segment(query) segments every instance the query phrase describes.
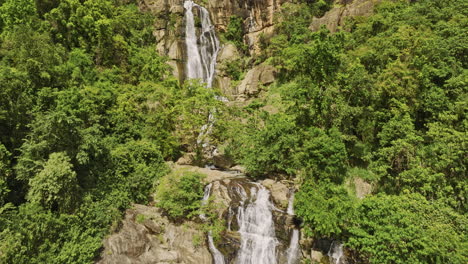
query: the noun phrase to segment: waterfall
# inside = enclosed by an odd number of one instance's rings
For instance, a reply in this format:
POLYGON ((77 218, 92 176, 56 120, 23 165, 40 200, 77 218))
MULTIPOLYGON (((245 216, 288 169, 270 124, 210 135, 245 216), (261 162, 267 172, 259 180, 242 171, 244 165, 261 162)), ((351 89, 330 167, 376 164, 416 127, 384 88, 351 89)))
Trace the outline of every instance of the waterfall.
MULTIPOLYGON (((296 228, 294 228, 290 242, 289 249, 288 247, 287 254, 287 264, 295 264, 298 262, 299 258, 300 249, 299 244, 299 230, 296 228)), ((294 210, 293 206, 294 200, 294 192, 292 192, 289 201, 287 210, 287 214, 293 216, 294 216, 294 210)))
POLYGON ((211 252, 214 259, 214 264, 225 264, 224 257, 220 251, 215 247, 212 235, 210 230, 208 236, 208 240, 210 252, 211 252))
MULTIPOLYGON (((217 249, 214 243, 211 231, 208 234, 208 243, 210 251, 212 254, 214 261, 215 264, 225 264, 224 257, 221 252, 217 249)), ((203 207, 204 206, 208 203, 208 200, 210 196, 212 186, 212 182, 205 187, 204 191, 204 195, 201 203, 203 207)), ((207 220, 206 215, 202 213, 201 215, 200 213, 200 218, 205 221, 207 220)))
MULTIPOLYGON (((273 206, 269 200, 270 194, 266 188, 259 184, 255 184, 255 187, 251 187, 250 203, 245 206, 240 206, 238 210, 238 221, 240 228, 239 232, 241 236, 241 246, 237 258, 237 264, 272 264, 277 262, 275 249, 276 251, 277 240, 275 236, 275 231, 272 212, 271 209, 273 206)), ((244 201, 240 204, 244 205, 244 201)))
MULTIPOLYGON (((201 6, 196 4, 192 1, 186 0, 184 4, 186 19, 186 31, 187 61, 187 79, 198 79, 205 83, 207 88, 211 88, 214 79, 217 56, 220 49, 220 43, 216 35, 215 29, 211 21, 208 10, 201 6), (201 30, 198 38, 197 36, 197 28, 195 24, 195 17, 193 11, 194 7, 199 10, 199 14, 201 30)), ((207 123, 202 128, 197 140, 197 144, 201 144, 204 149, 209 146, 209 142, 205 141, 204 137, 210 134, 215 120, 213 113, 215 110, 209 113, 209 114, 207 123)))
POLYGON ((187 57, 187 79, 199 79, 205 83, 208 88, 210 88, 214 79, 217 56, 220 48, 219 40, 217 39, 215 30, 210 18, 209 13, 204 7, 196 4, 192 1, 184 1, 184 7, 186 10, 186 35, 187 57), (199 10, 201 29, 199 37, 197 39, 197 30, 193 10, 195 7, 199 10))

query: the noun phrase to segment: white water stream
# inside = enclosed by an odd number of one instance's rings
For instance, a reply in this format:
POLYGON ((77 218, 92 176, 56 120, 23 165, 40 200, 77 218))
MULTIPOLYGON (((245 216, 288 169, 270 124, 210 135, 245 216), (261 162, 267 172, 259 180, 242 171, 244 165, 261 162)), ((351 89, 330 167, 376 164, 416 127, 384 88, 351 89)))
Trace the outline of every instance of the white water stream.
MULTIPOLYGON (((220 43, 216 35, 215 29, 211 21, 209 13, 204 7, 196 4, 192 1, 185 1, 184 3, 186 22, 186 30, 187 64, 187 79, 197 79, 204 83, 207 88, 211 88, 215 74, 215 70, 218 53, 220 49, 220 43), (194 10, 198 10, 201 28, 198 31, 195 21, 194 10), (198 32, 200 36, 196 36, 198 32)), ((215 119, 213 113, 215 110, 209 113, 207 122, 202 128, 197 140, 197 144, 202 144, 203 149, 209 146, 209 142, 205 141, 205 136, 211 134, 211 133, 215 119)))
POLYGON ((204 7, 196 4, 192 1, 185 1, 184 4, 186 19, 186 35, 187 57, 187 79, 199 79, 206 84, 207 87, 210 88, 214 79, 217 56, 220 48, 220 44, 210 18, 209 13, 204 7), (195 24, 195 19, 193 11, 196 8, 199 12, 201 28, 197 38, 197 28, 195 24))
MULTIPOLYGON (((298 263, 299 258, 300 254, 299 237, 299 230, 296 228, 294 228, 290 242, 289 249, 288 247, 287 254, 287 264, 294 264, 298 263)), ((294 200, 294 193, 292 193, 290 197, 287 210, 287 214, 293 216, 295 215, 293 206, 294 200)))
MULTIPOLYGON (((209 249, 212 254, 214 261, 215 264, 225 264, 224 257, 221 252, 217 249, 214 243, 211 231, 208 234, 208 241, 209 249)), ((204 194, 204 196, 201 202, 202 206, 206 205, 210 196, 212 186, 212 182, 205 187, 204 194)), ((207 220, 206 216, 204 214, 200 214, 200 218, 205 221, 207 220)))
MULTIPOLYGON (((277 264, 276 248, 279 242, 276 238, 272 211, 274 207, 270 200, 270 193, 263 185, 256 183, 252 183, 248 186, 252 186, 248 196, 245 189, 240 184, 235 191, 241 200, 237 212, 237 223, 239 227, 240 238, 240 248, 235 259, 237 264, 277 264)), ((210 18, 209 13, 205 8, 191 1, 184 1, 186 24, 185 31, 186 35, 187 57, 186 74, 188 79, 197 79, 204 83, 208 89, 212 87, 215 71, 217 56, 220 49, 220 44, 210 18), (201 23, 196 23, 196 15, 201 23)), ((226 259, 215 246, 211 233, 208 233, 208 245, 215 264, 225 264, 226 259)), ((207 122, 202 128, 198 140, 198 144, 203 143, 203 147, 210 143, 205 141, 204 137, 210 133, 215 119, 212 111, 209 115, 207 122)), ((290 247, 288 251, 288 264, 293 264, 298 248, 299 231, 294 230, 290 247)), ((206 205, 210 195, 212 184, 208 184, 205 189, 202 205, 206 205)), ((205 221, 207 220, 205 215, 201 214, 200 218, 205 221)), ((229 221, 227 230, 231 230, 231 222, 229 221)), ((225 98, 219 97, 218 100, 225 101, 225 98)), ((230 209, 232 213, 236 212, 230 209)))
POLYGON ((252 187, 251 191, 250 200, 246 207, 243 206, 239 206, 237 218, 240 228, 239 232, 241 236, 241 246, 237 258, 237 264, 272 264, 277 262, 276 257, 276 246, 278 242, 276 238, 272 212, 273 206, 269 200, 270 194, 268 190, 260 184, 256 184, 256 187, 252 187))

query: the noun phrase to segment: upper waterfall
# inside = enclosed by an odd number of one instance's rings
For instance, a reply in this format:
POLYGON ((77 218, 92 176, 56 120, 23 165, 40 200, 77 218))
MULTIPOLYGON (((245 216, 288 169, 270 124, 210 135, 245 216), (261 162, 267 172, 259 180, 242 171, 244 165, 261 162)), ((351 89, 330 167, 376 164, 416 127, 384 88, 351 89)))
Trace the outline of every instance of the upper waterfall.
POLYGON ((185 1, 184 5, 186 17, 186 35, 187 57, 187 79, 199 79, 206 83, 206 87, 211 87, 213 82, 217 57, 220 47, 220 43, 217 37, 208 12, 204 7, 196 4, 192 1, 185 1), (193 8, 197 8, 199 12, 201 28, 197 38, 197 30, 195 22, 195 17, 193 12, 193 8))

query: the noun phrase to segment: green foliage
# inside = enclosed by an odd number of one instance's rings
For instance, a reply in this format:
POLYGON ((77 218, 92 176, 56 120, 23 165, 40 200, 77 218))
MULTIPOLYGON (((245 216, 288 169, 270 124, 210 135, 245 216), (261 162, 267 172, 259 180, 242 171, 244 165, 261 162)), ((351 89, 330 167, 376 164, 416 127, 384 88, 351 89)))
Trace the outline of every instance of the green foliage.
POLYGON ((3 25, 6 30, 11 30, 15 26, 23 25, 32 26, 33 24, 36 13, 36 9, 35 5, 34 0, 8 0, 0 5, 0 20, 2 21, 1 25, 3 25))
POLYGON ((248 48, 246 44, 245 45, 243 37, 244 35, 244 23, 242 18, 237 16, 231 16, 225 33, 224 32, 224 37, 235 45, 239 51, 243 51, 241 52, 246 53, 248 52, 248 48))
POLYGON ((199 173, 182 170, 176 170, 162 178, 156 190, 156 197, 157 202, 156 205, 164 210, 168 215, 170 217, 175 220, 184 218, 188 219, 199 214, 200 212, 201 202, 200 202, 204 192, 204 185, 202 181, 205 175, 199 173))
POLYGON ((182 151, 199 151, 198 135, 211 114, 217 118, 208 140, 215 142, 222 136, 223 103, 215 99, 216 91, 210 90, 196 82, 182 85, 172 78, 165 58, 159 56, 154 48, 155 39, 152 34, 154 18, 150 13, 141 13, 134 1, 97 0, 89 1, 67 0, 11 1, 0 1, 0 231, 0 263, 93 263, 102 245, 102 240, 120 220, 123 211, 135 202, 146 203, 156 181, 169 170, 163 161, 179 158, 182 151))
POLYGON ((204 223, 202 225, 200 229, 206 233, 210 233, 215 243, 219 241, 222 237, 223 233, 226 229, 226 224, 224 219, 219 217, 220 210, 223 210, 224 205, 218 202, 214 201, 213 197, 210 197, 206 202, 206 204, 201 206, 200 211, 205 217, 204 223))
POLYGON ((466 250, 467 242, 465 234, 468 225, 467 218, 458 214, 443 204, 437 202, 433 203, 429 202, 423 197, 417 194, 390 196, 382 195, 366 198, 357 210, 357 215, 352 222, 352 226, 349 230, 351 234, 347 245, 356 250, 370 263, 466 263, 468 256, 466 250))
POLYGON ((242 160, 248 171, 254 176, 259 176, 276 172, 285 173, 293 173, 297 168, 298 162, 294 150, 297 149, 299 142, 299 135, 291 117, 283 114, 277 114, 267 116, 263 127, 258 128, 254 125, 247 134, 246 145, 242 147, 241 152, 242 160))
POLYGON ((275 37, 261 37, 262 53, 258 59, 276 67, 280 73, 276 83, 260 98, 243 108, 239 117, 241 124, 233 127, 230 151, 247 169, 252 176, 278 175, 299 178, 302 184, 296 198, 296 213, 302 218, 304 229, 308 235, 339 239, 348 243, 357 257, 371 263, 466 263, 466 221, 468 184, 467 173, 467 57, 467 1, 421 0, 417 1, 383 1, 376 7, 374 16, 349 18, 344 27, 346 31, 331 33, 323 28, 316 32, 309 31, 311 17, 320 13, 330 6, 331 1, 301 1, 283 5, 275 37), (357 177, 372 182, 374 197, 366 198, 361 205, 350 196, 343 185, 347 177, 357 177))
POLYGON ((304 168, 311 173, 318 179, 329 179, 340 184, 346 174, 346 166, 347 156, 345 146, 342 140, 340 132, 336 129, 331 129, 327 135, 323 130, 316 128, 311 128, 304 137, 304 142, 299 154, 298 154, 302 164, 301 168, 304 168))
POLYGON ((354 218, 354 202, 344 187, 336 185, 328 180, 322 181, 306 180, 301 186, 295 197, 294 206, 296 215, 303 220, 303 230, 307 236, 324 237, 338 236, 348 228, 348 223, 354 218))
POLYGON ((4 145, 0 143, 0 206, 4 206, 7 196, 9 192, 8 183, 9 178, 11 174, 10 163, 10 158, 11 152, 10 154, 4 145))
POLYGON ((167 168, 163 163, 163 159, 157 146, 150 141, 142 140, 140 141, 131 141, 117 146, 112 150, 111 154, 115 170, 114 179, 120 179, 116 182, 119 186, 118 189, 122 189, 127 190, 132 200, 138 202, 143 203, 148 200, 148 196, 153 186, 154 181, 163 175, 167 173, 167 168))
POLYGON ((37 203, 48 209, 57 210, 61 212, 66 212, 72 209, 76 201, 74 201, 78 195, 78 191, 77 176, 70 163, 70 158, 63 152, 61 153, 52 153, 40 172, 33 178, 29 182, 30 187, 28 195, 28 200, 32 203, 37 203))

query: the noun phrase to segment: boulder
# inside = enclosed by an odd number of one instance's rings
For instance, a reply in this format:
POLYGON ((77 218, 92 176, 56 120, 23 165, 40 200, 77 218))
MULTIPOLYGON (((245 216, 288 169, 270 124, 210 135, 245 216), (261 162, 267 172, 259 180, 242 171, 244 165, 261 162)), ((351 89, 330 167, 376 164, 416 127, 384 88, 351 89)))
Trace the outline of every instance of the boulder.
POLYGON ((194 164, 196 160, 196 154, 194 153, 185 153, 184 155, 177 160, 176 164, 179 165, 194 165, 194 164))
POLYGON ((288 207, 289 197, 288 197, 290 192, 289 188, 281 182, 277 182, 271 179, 267 179, 263 181, 262 180, 262 185, 266 187, 266 188, 270 190, 273 201, 276 205, 283 209, 285 209, 288 207))
POLYGON ((243 99, 253 96, 259 93, 262 86, 266 86, 272 84, 275 80, 276 69, 272 66, 264 64, 261 64, 248 71, 245 77, 237 88, 236 94, 238 98, 243 99))
POLYGON ((324 257, 322 252, 313 250, 311 250, 311 259, 312 263, 321 263, 323 258, 324 257))
POLYGON ((221 181, 231 179, 236 179, 241 177, 243 177, 236 174, 218 170, 207 168, 203 168, 194 166, 182 165, 175 165, 174 164, 173 169, 184 169, 189 171, 201 173, 207 176, 203 180, 205 184, 208 184, 217 181, 221 181))
POLYGON ((375 7, 382 0, 342 0, 340 1, 336 1, 338 4, 333 7, 332 9, 325 13, 325 15, 320 18, 314 17, 311 24, 309 28, 313 31, 319 30, 322 25, 325 25, 327 29, 332 32, 336 32, 339 28, 345 24, 346 19, 350 17, 363 16, 368 16, 372 14, 375 7))
POLYGON ((237 173, 245 174, 246 172, 246 168, 240 165, 236 165, 236 166, 230 168, 230 170, 235 171, 239 172, 237 173))
POLYGON ((225 43, 227 44, 224 44, 219 53, 217 58, 218 62, 230 61, 235 60, 240 58, 240 55, 235 45, 234 45, 230 43, 225 43))
POLYGON ((371 184, 363 180, 362 178, 357 177, 353 179, 352 185, 354 185, 355 191, 357 198, 362 199, 371 194, 373 190, 373 188, 371 184))

